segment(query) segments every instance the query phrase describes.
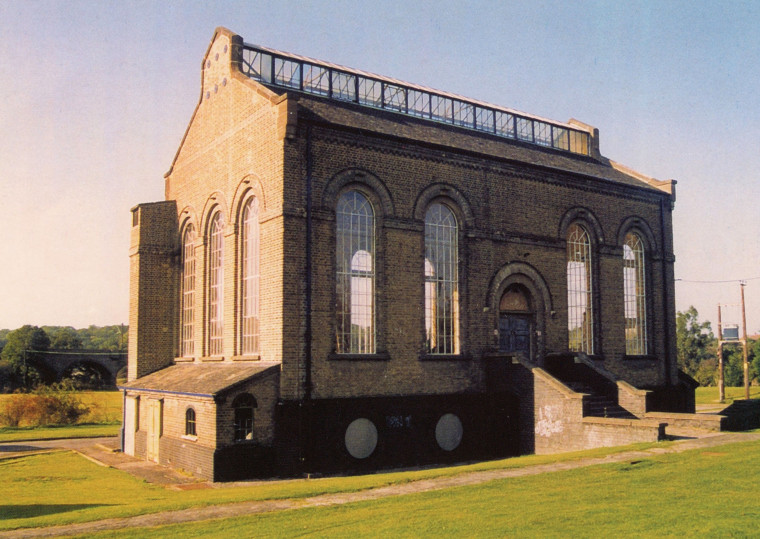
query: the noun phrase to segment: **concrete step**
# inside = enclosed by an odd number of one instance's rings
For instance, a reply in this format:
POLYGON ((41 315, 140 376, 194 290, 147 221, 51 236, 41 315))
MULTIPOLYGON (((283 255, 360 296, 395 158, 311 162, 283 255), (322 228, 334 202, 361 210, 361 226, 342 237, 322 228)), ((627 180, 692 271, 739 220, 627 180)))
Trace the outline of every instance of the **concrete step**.
POLYGON ((635 416, 620 406, 612 399, 605 396, 593 395, 584 398, 584 416, 599 417, 608 417, 633 419, 635 416))

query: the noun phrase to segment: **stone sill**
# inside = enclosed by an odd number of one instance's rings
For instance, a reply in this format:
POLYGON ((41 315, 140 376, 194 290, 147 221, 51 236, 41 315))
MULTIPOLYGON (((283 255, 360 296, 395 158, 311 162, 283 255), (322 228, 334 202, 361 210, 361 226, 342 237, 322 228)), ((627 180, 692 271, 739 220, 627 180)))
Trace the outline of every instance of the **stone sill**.
POLYGON ((468 354, 422 354, 418 357, 420 361, 469 361, 473 358, 468 354))
POLYGON ((624 361, 649 361, 651 362, 658 361, 658 357, 650 355, 624 355, 623 358, 624 361))
POLYGON ((232 356, 232 361, 238 361, 242 362, 249 361, 260 361, 262 357, 258 354, 253 354, 255 355, 244 355, 232 356))
POLYGON ((369 354, 336 353, 330 353, 328 356, 328 360, 347 361, 386 361, 390 360, 390 355, 385 352, 379 352, 381 353, 369 354))

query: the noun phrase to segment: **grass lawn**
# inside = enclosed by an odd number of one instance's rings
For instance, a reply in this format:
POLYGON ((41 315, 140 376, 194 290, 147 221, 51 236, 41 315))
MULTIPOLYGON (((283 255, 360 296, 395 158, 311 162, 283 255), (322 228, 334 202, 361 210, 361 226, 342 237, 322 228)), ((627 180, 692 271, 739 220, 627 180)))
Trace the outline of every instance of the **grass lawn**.
POLYGON ((753 442, 676 454, 660 455, 638 461, 594 466, 575 470, 493 481, 489 483, 338 506, 318 507, 139 530, 133 529, 89 535, 99 537, 164 537, 174 539, 188 537, 291 537, 296 536, 346 538, 367 536, 398 537, 440 536, 489 537, 521 536, 530 537, 576 537, 757 536, 760 505, 757 500, 760 467, 751 465, 760 459, 760 443, 753 442))
POLYGON ((95 437, 118 436, 122 424, 78 424, 70 426, 26 427, 17 427, 19 428, 6 427, 0 428, 0 442, 13 442, 70 438, 84 438, 95 437))
MULTIPOLYGON (((719 393, 717 385, 716 387, 697 387, 695 394, 696 404, 717 404, 719 401, 719 393)), ((744 399, 744 387, 725 387, 725 394, 726 398, 725 401, 726 405, 730 405, 736 399, 744 399)), ((755 399, 760 398, 760 386, 750 386, 750 398, 755 399)))
POLYGON ((0 460, 0 475, 3 479, 0 503, 0 530, 81 522, 241 501, 304 498, 326 493, 353 492, 420 479, 449 476, 477 470, 516 468, 537 464, 573 460, 590 456, 602 456, 628 450, 665 445, 660 444, 640 444, 623 448, 605 448, 559 455, 528 456, 452 467, 345 477, 266 482, 251 486, 226 487, 204 490, 174 491, 139 480, 125 472, 99 466, 73 452, 60 452, 26 456, 13 459, 0 460))
POLYGON ((82 402, 90 407, 90 412, 81 419, 81 423, 121 423, 122 417, 123 393, 120 391, 82 391, 80 395, 82 402))

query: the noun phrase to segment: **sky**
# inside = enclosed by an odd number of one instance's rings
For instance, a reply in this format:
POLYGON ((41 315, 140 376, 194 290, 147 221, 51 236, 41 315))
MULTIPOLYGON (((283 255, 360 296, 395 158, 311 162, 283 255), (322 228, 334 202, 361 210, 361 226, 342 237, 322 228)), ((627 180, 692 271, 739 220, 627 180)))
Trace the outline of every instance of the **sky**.
POLYGON ((760 333, 760 132, 760 3, 751 1, 461 1, 432 0, 232 1, 114 1, 0 0, 0 328, 13 329, 25 324, 85 326, 128 323, 130 209, 138 203, 163 200, 163 182, 200 95, 201 61, 217 26, 227 27, 246 41, 459 94, 558 121, 574 118, 599 128, 602 154, 651 177, 678 180, 674 217, 676 308, 682 311, 693 305, 716 328, 718 304, 726 304, 723 323, 740 323, 740 280, 745 280, 747 332, 760 333))

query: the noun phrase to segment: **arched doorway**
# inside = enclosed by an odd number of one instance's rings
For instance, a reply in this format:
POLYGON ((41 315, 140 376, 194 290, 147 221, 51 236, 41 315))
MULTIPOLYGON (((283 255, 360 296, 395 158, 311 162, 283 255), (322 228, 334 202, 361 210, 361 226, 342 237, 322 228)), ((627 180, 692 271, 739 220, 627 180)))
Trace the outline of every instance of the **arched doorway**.
POLYGON ((499 322, 498 326, 499 340, 499 351, 504 353, 517 354, 523 354, 527 360, 533 359, 533 337, 535 325, 535 312, 529 291, 523 286, 519 284, 512 284, 504 291, 499 302, 499 322))

